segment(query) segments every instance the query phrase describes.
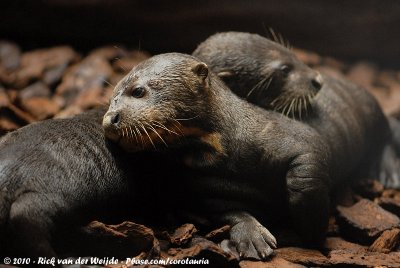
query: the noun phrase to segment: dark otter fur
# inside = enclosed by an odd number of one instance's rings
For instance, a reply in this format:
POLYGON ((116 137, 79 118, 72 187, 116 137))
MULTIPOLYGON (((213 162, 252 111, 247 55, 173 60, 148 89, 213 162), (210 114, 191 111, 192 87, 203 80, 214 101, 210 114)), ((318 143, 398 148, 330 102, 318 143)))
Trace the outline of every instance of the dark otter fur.
POLYGON ((207 219, 213 224, 227 223, 232 226, 230 237, 243 257, 264 258, 271 254, 276 244, 275 239, 267 229, 261 225, 283 224, 288 218, 305 242, 315 246, 321 244, 324 238, 327 225, 329 205, 329 159, 328 150, 321 138, 312 128, 274 112, 266 111, 238 98, 202 62, 191 56, 177 53, 170 53, 155 56, 139 64, 124 78, 116 85, 109 109, 104 118, 103 125, 107 136, 129 151, 153 150, 153 147, 170 154, 182 168, 169 178, 161 177, 153 183, 165 183, 166 201, 171 200, 174 210, 184 210, 184 214, 207 219))
MULTIPOLYGON (((92 220, 110 219, 105 217, 119 214, 130 215, 126 212, 136 204, 132 202, 134 185, 129 168, 133 160, 129 161, 126 154, 117 146, 105 139, 101 122, 106 109, 102 108, 68 119, 47 120, 29 125, 6 135, 0 141, 0 228, 1 234, 0 239, 1 255, 11 257, 51 257, 56 256, 53 237, 62 232, 83 226, 92 220)), ((138 157, 137 164, 143 168, 147 167, 145 163, 140 163, 138 157)), ((140 177, 136 172, 135 177, 140 177)))
POLYGON ((302 120, 319 132, 331 149, 333 162, 329 165, 334 172, 334 183, 353 176, 357 177, 370 175, 371 165, 376 169, 384 145, 390 138, 390 131, 388 123, 377 102, 367 91, 347 81, 324 75, 320 78, 314 71, 298 60, 290 50, 277 43, 255 34, 235 32, 227 32, 213 35, 197 47, 193 55, 207 63, 213 71, 217 72, 237 95, 244 96, 255 94, 257 98, 248 98, 249 101, 266 109, 275 109, 302 120), (315 98, 316 89, 323 86, 315 98), (361 170, 365 174, 355 174, 361 170), (272 81, 267 83, 262 81, 272 81))

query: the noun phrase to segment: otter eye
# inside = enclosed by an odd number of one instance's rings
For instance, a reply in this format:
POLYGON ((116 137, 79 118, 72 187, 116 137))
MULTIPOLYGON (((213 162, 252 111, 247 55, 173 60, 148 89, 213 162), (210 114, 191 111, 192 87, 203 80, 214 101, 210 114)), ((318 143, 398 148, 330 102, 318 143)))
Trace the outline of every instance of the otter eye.
POLYGON ((280 70, 282 73, 283 74, 286 76, 290 73, 291 69, 291 67, 287 65, 282 65, 280 68, 280 70))
POLYGON ((131 93, 131 96, 136 98, 140 98, 144 96, 145 92, 145 88, 143 87, 137 87, 133 89, 131 93))

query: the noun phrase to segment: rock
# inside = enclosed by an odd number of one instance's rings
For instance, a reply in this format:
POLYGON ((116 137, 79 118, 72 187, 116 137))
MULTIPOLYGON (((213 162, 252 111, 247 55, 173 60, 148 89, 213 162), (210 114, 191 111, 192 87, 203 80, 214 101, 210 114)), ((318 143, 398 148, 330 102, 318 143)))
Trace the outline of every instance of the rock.
POLYGON ((347 74, 347 78, 352 81, 366 88, 371 88, 373 85, 378 71, 376 66, 368 62, 360 62, 351 67, 351 68, 347 74))
POLYGON ((175 230, 175 232, 170 236, 170 240, 171 244, 179 246, 186 244, 192 238, 195 233, 197 233, 197 230, 193 224, 184 224, 175 230))
POLYGON ((49 98, 52 94, 48 86, 42 82, 40 81, 37 82, 23 89, 18 92, 18 99, 21 100, 25 100, 34 97, 42 97, 49 98))
POLYGON ((71 48, 67 46, 60 46, 47 49, 41 49, 27 52, 22 55, 20 68, 16 72, 16 77, 14 85, 17 88, 23 88, 30 84, 31 82, 43 79, 43 81, 51 85, 60 80, 63 73, 70 64, 76 61, 79 57, 77 53, 71 48))
POLYGON ((373 199, 379 196, 383 193, 384 187, 381 183, 376 180, 370 179, 365 179, 363 180, 357 180, 354 184, 352 188, 353 188, 354 192, 365 198, 369 199, 373 199))
POLYGON ((242 261, 239 263, 241 268, 306 268, 306 266, 301 265, 290 262, 282 258, 278 257, 274 257, 269 261, 263 261, 265 262, 257 261, 242 261))
POLYGON ((134 67, 142 61, 150 57, 148 53, 140 51, 135 51, 131 52, 127 55, 121 58, 119 58, 113 61, 112 65, 115 71, 117 72, 126 74, 127 73, 134 67))
POLYGON ((212 231, 205 235, 205 238, 212 241, 216 243, 220 242, 223 240, 228 238, 229 236, 230 226, 228 225, 224 225, 226 226, 222 226, 222 227, 212 231))
POLYGON ((395 228, 393 229, 384 231, 378 239, 374 241, 374 242, 369 248, 370 251, 382 252, 383 253, 388 253, 392 251, 397 248, 398 245, 400 245, 400 230, 399 228, 395 228))
MULTIPOLYGON (((208 260, 211 267, 239 267, 237 259, 232 255, 223 251, 219 246, 212 242, 205 239, 193 239, 191 246, 188 248, 173 248, 169 249, 167 253, 169 257, 172 261, 181 260, 188 260, 192 259, 199 260, 208 260)), ((177 265, 171 267, 181 267, 183 266, 177 265)))
POLYGON ((0 64, 5 70, 10 71, 17 69, 19 67, 21 58, 21 53, 20 49, 15 43, 3 40, 1 41, 0 42, 0 64))
POLYGON ((106 59, 99 57, 87 57, 81 62, 71 67, 64 76, 60 85, 56 88, 55 97, 58 98, 58 102, 63 108, 75 102, 83 92, 93 90, 101 91, 110 86, 108 81, 114 72, 106 59))
POLYGON ((325 242, 324 245, 324 249, 328 250, 326 251, 342 250, 347 252, 351 252, 361 254, 365 254, 363 253, 367 252, 367 247, 355 243, 349 242, 339 237, 328 237, 325 242))
POLYGON ((330 263, 327 257, 326 257, 319 251, 311 249, 292 247, 287 247, 283 248, 279 248, 274 251, 276 256, 284 259, 290 262, 304 265, 308 267, 311 266, 325 266, 330 263))
POLYGON ((52 101, 48 98, 42 97, 34 97, 30 98, 21 100, 20 104, 21 108, 31 114, 35 119, 40 120, 47 119, 52 117, 56 114, 57 114, 60 109, 60 108, 56 103, 52 101))
MULTIPOLYGON (((135 256, 143 252, 147 253, 144 255, 154 254, 153 250, 158 251, 158 241, 154 236, 154 232, 148 227, 138 224, 126 221, 117 225, 108 225, 97 221, 93 221, 82 230, 90 248, 86 246, 89 256, 109 256, 118 257, 135 256)), ((159 254, 156 251, 155 256, 159 254)))
POLYGON ((105 46, 92 50, 88 56, 88 57, 101 58, 106 60, 110 62, 112 62, 118 59, 120 59, 126 56, 127 55, 127 51, 123 48, 118 46, 105 46))
POLYGON ((314 67, 321 64, 321 58, 318 54, 308 51, 297 48, 293 48, 293 52, 294 52, 298 59, 306 64, 311 67, 314 67))
POLYGON ((345 250, 334 250, 329 253, 329 259, 332 265, 336 267, 360 267, 358 266, 365 267, 400 267, 400 252, 395 252, 388 254, 373 252, 365 252, 363 255, 358 252, 354 252, 345 250))
POLYGON ((383 208, 384 209, 400 217, 400 200, 398 200, 394 198, 384 197, 382 197, 376 200, 377 204, 383 208))
POLYGON ((376 204, 366 199, 362 199, 351 207, 346 207, 338 206, 337 209, 339 214, 337 218, 341 234, 350 240, 365 244, 371 243, 373 241, 384 231, 396 227, 400 226, 400 219, 395 215, 383 209, 376 204))
POLYGON ((68 106, 68 107, 62 110, 53 117, 56 118, 69 118, 73 116, 77 115, 85 111, 80 107, 76 106, 68 106))

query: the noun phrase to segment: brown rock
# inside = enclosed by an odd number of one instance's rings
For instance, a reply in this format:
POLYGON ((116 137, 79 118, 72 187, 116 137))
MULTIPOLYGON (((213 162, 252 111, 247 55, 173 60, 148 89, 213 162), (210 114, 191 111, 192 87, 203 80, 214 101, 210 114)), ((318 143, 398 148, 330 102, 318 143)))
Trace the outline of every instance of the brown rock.
POLYGON ((337 70, 342 73, 348 68, 348 66, 342 62, 334 58, 330 57, 324 57, 323 60, 323 64, 321 65, 324 65, 336 70, 337 70))
POLYGON ((134 51, 132 52, 131 52, 127 55, 121 58, 116 59, 114 60, 112 65, 115 71, 117 72, 126 74, 127 73, 134 67, 142 61, 145 60, 151 56, 148 53, 140 51, 134 51))
POLYGON ((355 253, 350 251, 342 250, 334 250, 329 253, 329 259, 332 265, 336 267, 360 267, 358 266, 365 267, 400 267, 400 252, 393 252, 389 254, 380 253, 374 252, 368 252, 361 254, 357 252, 355 253))
POLYGON ((58 105, 54 102, 47 98, 41 97, 34 97, 30 98, 21 100, 20 104, 22 109, 23 109, 32 115, 38 120, 41 120, 53 117, 56 113, 57 114, 60 109, 58 105))
POLYGON ((367 247, 347 241, 342 238, 338 237, 328 237, 325 242, 324 247, 327 251, 342 250, 348 252, 358 253, 359 254, 363 254, 367 251, 367 247))
POLYGON ((358 180, 354 183, 353 188, 354 192, 365 198, 372 199, 373 199, 379 196, 383 193, 384 187, 381 183, 376 180, 370 179, 366 179, 362 180, 358 180))
POLYGON ((400 201, 400 190, 392 189, 385 189, 382 194, 382 197, 392 198, 398 201, 400 201))
POLYGON ((143 252, 147 253, 152 251, 157 250, 158 242, 154 235, 153 231, 149 228, 145 226, 126 221, 117 225, 109 225, 96 221, 92 222, 83 229, 85 236, 88 240, 87 244, 91 246, 87 251, 90 254, 98 256, 135 256, 143 252))
POLYGON ((18 67, 20 63, 21 53, 20 48, 14 43, 7 41, 4 40, 0 41, 0 64, 5 70, 10 71, 14 70, 18 67))
POLYGON ((60 80, 63 73, 68 66, 79 58, 78 54, 71 48, 66 46, 60 46, 47 49, 42 49, 24 53, 21 59, 21 65, 16 74, 15 87, 20 88, 25 87, 33 81, 43 79, 43 81, 51 85, 60 80))
POLYGON ((173 234, 170 237, 170 242, 175 245, 180 246, 186 244, 192 238, 195 233, 197 233, 197 230, 193 224, 184 224, 175 230, 173 234))
POLYGON ((42 82, 39 81, 23 89, 18 92, 18 98, 19 100, 23 100, 28 99, 34 97, 43 97, 48 98, 51 96, 51 92, 48 86, 42 82))
POLYGON ((367 88, 371 88, 373 85, 378 72, 376 66, 368 62, 361 62, 359 63, 354 65, 350 70, 347 75, 348 79, 358 84, 367 88))
POLYGON ((329 218, 328 227, 327 235, 332 236, 334 236, 339 234, 339 228, 336 221, 335 217, 332 216, 329 218))
POLYGON ((400 200, 399 200, 392 198, 384 197, 380 197, 382 198, 377 199, 377 204, 383 208, 384 209, 400 217, 400 200))
POLYGON ((345 237, 353 241, 357 241, 361 243, 370 243, 376 239, 383 231, 400 226, 400 219, 395 215, 383 209, 376 204, 366 199, 362 199, 354 205, 348 208, 339 206, 337 207, 339 214, 337 218, 341 234, 345 237))
MULTIPOLYGON (((193 239, 190 248, 173 248, 169 249, 167 253, 170 259, 174 261, 174 260, 195 259, 200 260, 204 259, 209 261, 210 267, 239 267, 238 262, 234 255, 224 252, 219 246, 212 242, 205 239, 193 239)), ((177 268, 182 266, 176 265, 177 268)))
POLYGON ((62 100, 61 107, 65 107, 71 104, 77 100, 82 92, 92 90, 102 90, 106 91, 105 89, 110 86, 108 81, 113 73, 112 69, 108 61, 100 57, 87 57, 81 62, 70 68, 64 76, 61 84, 56 88, 56 97, 62 100))
POLYGON ((212 241, 216 243, 220 242, 223 240, 228 238, 229 236, 230 226, 228 225, 224 225, 226 226, 222 226, 222 227, 212 231, 205 235, 205 238, 212 241))
POLYGON ((92 50, 88 56, 88 57, 101 58, 102 58, 110 62, 124 57, 127 55, 127 51, 123 48, 118 46, 105 46, 92 50))
POLYGON ((308 51, 297 48, 293 48, 293 52, 294 52, 298 59, 306 64, 311 67, 313 67, 317 65, 320 65, 321 61, 321 57, 318 54, 308 51))
POLYGON ((81 107, 75 106, 71 105, 73 106, 68 106, 68 107, 62 110, 53 117, 55 118, 69 118, 84 112, 84 111, 81 107))
POLYGON ((301 265, 290 262, 282 258, 278 257, 274 257, 269 261, 263 261, 265 262, 257 261, 242 261, 239 263, 241 268, 305 268, 306 266, 301 265))
POLYGON ((387 230, 382 233, 380 237, 376 240, 374 242, 369 248, 370 251, 382 252, 383 253, 388 253, 394 250, 400 243, 400 229, 398 228, 393 228, 395 229, 387 230))
POLYGON ((323 255, 320 251, 309 249, 293 247, 287 247, 283 248, 279 248, 275 250, 275 252, 276 256, 284 259, 290 262, 301 264, 309 267, 310 266, 325 266, 329 264, 329 262, 328 258, 323 255))

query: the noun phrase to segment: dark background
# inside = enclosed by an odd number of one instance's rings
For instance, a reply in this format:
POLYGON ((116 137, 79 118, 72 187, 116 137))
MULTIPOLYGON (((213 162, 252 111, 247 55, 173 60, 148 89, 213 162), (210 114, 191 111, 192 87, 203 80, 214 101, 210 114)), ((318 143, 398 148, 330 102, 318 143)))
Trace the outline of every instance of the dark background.
POLYGON ((308 0, 248 1, 234 0, 224 0, 214 1, 210 0, 194 1, 175 0, 165 1, 143 0, 61 0, 13 1, 9 0, 0 2, 0 38, 15 41, 25 49, 62 44, 69 44, 82 51, 107 44, 115 44, 124 45, 130 48, 142 48, 152 53, 176 51, 191 53, 198 43, 215 32, 231 30, 255 32, 265 35, 265 27, 271 26, 283 35, 295 46, 348 61, 364 59, 374 61, 382 66, 400 68, 400 0, 338 0, 334 1, 308 0))

